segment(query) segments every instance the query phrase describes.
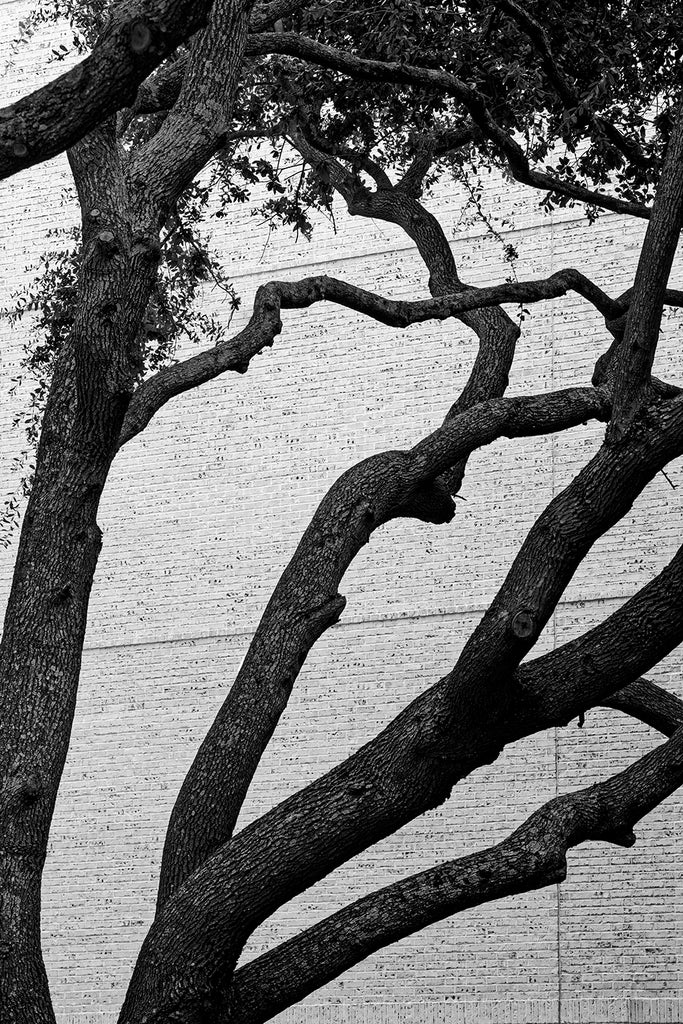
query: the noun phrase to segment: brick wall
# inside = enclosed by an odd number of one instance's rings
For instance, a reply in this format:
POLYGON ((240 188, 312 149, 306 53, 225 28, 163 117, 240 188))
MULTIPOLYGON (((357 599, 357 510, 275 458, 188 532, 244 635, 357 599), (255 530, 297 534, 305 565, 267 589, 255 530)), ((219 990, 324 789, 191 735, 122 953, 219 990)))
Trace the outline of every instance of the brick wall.
MULTIPOLYGON (((111 1024, 151 915, 165 823, 184 773, 238 667, 268 596, 321 496, 340 472, 368 454, 413 443, 438 423, 465 380, 475 352, 473 337, 453 321, 396 331, 328 305, 284 315, 284 332, 245 376, 229 375, 174 401, 117 458, 102 507, 104 547, 94 591, 72 747, 55 818, 44 886, 45 949, 60 1024, 111 1024)), ((475 1022, 674 1022, 683 1020, 683 883, 679 872, 681 796, 673 796, 638 828, 639 843, 629 851, 598 844, 572 852, 567 883, 464 913, 380 952, 281 1017, 290 1024, 469 1024, 475 1022)), ((352 566, 341 588, 349 601, 342 621, 321 640, 305 664, 291 704, 262 763, 242 818, 245 823, 314 778, 366 741, 415 695, 447 671, 500 583, 531 522, 599 444, 600 428, 590 425, 556 437, 497 442, 472 458, 454 523, 440 528, 400 520, 381 529, 352 566)), ((542 801, 612 774, 657 740, 648 728, 605 712, 591 712, 582 731, 574 726, 519 743, 457 788, 448 804, 412 823, 294 901, 256 932, 245 955, 250 957, 353 898, 416 870, 500 840, 542 801)), ((242 206, 216 240, 244 301, 234 329, 246 319, 257 284, 324 271, 399 299, 426 295, 425 271, 409 241, 390 225, 350 219, 337 209, 337 232, 321 223, 312 243, 272 234, 242 206)), ((547 650, 596 624, 668 561, 680 540, 680 492, 659 475, 622 523, 596 544, 540 641, 547 650)), ((487 178, 487 207, 520 253, 517 272, 522 279, 577 265, 613 295, 631 282, 643 225, 606 215, 590 228, 577 210, 544 217, 534 196, 487 178)), ((599 319, 580 298, 535 305, 526 320, 509 392, 515 394, 585 382, 606 338, 599 319)), ((77 220, 73 202, 61 203, 67 163, 61 158, 0 184, 0 306, 27 276, 22 270, 45 245, 47 229, 77 220)), ((464 278, 480 285, 501 281, 510 273, 497 244, 461 216, 462 195, 447 183, 431 201, 451 241, 464 278)), ((25 335, 0 322, 0 495, 17 482, 10 465, 23 440, 11 424, 17 403, 7 394, 25 335)), ((8 100, 38 83, 53 37, 45 35, 19 51, 0 82, 0 95, 8 100)), ((668 317, 657 366, 661 375, 676 379, 680 318, 668 317)), ((0 39, 11 39, 24 3, 0 3, 0 39)), ((680 657, 671 656, 652 676, 681 694, 680 657)), ((15 545, 0 559, 0 596, 6 597, 15 545)), ((206 307, 220 309, 219 296, 208 291, 206 307)), ((674 484, 683 478, 678 464, 667 471, 674 484)))

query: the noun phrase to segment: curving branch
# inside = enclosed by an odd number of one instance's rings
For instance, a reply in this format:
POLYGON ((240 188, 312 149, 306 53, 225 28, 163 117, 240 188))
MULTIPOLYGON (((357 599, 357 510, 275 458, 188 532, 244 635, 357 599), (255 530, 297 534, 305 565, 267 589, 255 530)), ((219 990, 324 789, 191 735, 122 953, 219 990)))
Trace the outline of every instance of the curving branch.
POLYGON ((670 740, 608 780, 575 793, 559 796, 542 806, 504 841, 481 852, 443 863, 374 892, 326 918, 239 969, 234 976, 229 995, 230 1019, 235 1024, 261 1024, 378 950, 450 915, 511 895, 560 883, 567 877, 567 851, 587 841, 604 841, 627 847, 635 844, 634 825, 683 783, 683 728, 679 728, 670 740))
POLYGON ((517 142, 497 124, 491 115, 481 94, 451 73, 400 63, 366 59, 309 38, 291 33, 263 33, 250 35, 246 51, 250 56, 277 53, 290 56, 326 67, 354 77, 434 89, 452 96, 462 103, 479 131, 494 144, 508 164, 511 173, 519 182, 545 191, 556 192, 585 203, 623 214, 647 219, 650 215, 649 209, 641 204, 625 201, 531 168, 524 152, 517 142))
POLYGON ((157 913, 188 876, 231 836, 255 770, 290 697, 295 680, 315 641, 340 618, 346 602, 337 590, 349 565, 379 526, 401 515, 436 523, 448 522, 454 516, 454 502, 437 478, 449 466, 469 456, 471 452, 501 436, 527 436, 567 429, 589 418, 607 419, 610 407, 606 396, 592 389, 585 388, 514 399, 497 398, 459 414, 409 452, 386 452, 359 463, 341 476, 322 501, 270 599, 233 686, 216 717, 184 781, 169 824, 161 867, 157 913))
POLYGON ((648 679, 639 678, 601 702, 601 706, 618 710, 639 720, 670 737, 683 723, 683 700, 670 693, 648 679))
MULTIPOLYGON (((411 193, 419 190, 419 174, 426 173, 430 152, 420 166, 413 165, 414 176, 396 186, 369 191, 335 158, 331 160, 317 147, 326 145, 316 137, 314 145, 305 133, 294 134, 294 143, 305 158, 313 166, 325 170, 331 183, 344 199, 351 215, 383 220, 401 227, 414 243, 429 273, 428 285, 433 298, 461 292, 467 288, 458 273, 451 247, 438 220, 411 193)), ((520 328, 499 305, 459 313, 459 319, 477 335, 479 347, 470 375, 461 393, 446 415, 447 419, 479 402, 503 395, 506 390, 520 332, 520 328)), ((464 460, 449 469, 443 482, 454 495, 460 490, 465 470, 464 460)))
POLYGON ((122 0, 113 9, 108 22, 92 53, 72 69, 41 88, 0 110, 0 179, 54 156, 68 148, 104 119, 133 102, 138 87, 171 52, 207 23, 213 0, 122 0))
POLYGON ((464 288, 454 294, 416 301, 390 300, 337 279, 322 276, 303 279, 298 283, 272 282, 259 288, 255 296, 253 312, 248 324, 232 339, 179 363, 165 368, 139 386, 130 402, 121 433, 119 448, 141 431, 164 404, 174 397, 206 382, 227 371, 246 372, 251 359, 271 344, 282 329, 281 309, 305 308, 319 301, 330 301, 365 314, 382 323, 401 329, 431 319, 444 320, 467 312, 504 303, 533 302, 562 296, 570 290, 578 292, 607 316, 615 311, 614 300, 578 271, 568 268, 540 281, 514 282, 483 288, 464 288))

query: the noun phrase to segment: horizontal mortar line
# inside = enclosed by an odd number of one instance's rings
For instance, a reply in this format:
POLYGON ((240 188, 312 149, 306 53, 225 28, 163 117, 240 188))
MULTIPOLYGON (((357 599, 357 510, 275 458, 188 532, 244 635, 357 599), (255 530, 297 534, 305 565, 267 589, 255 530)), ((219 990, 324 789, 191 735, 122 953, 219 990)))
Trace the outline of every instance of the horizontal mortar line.
MULTIPOLYGON (((317 268, 319 276, 325 276, 325 269, 334 264, 345 264, 381 256, 393 256, 413 252, 418 253, 415 244, 404 244, 393 248, 389 247, 365 253, 355 253, 333 257, 328 255, 318 260, 308 260, 301 263, 284 263, 275 267, 261 267, 236 273, 229 273, 230 280, 234 283, 250 279, 255 280, 258 288, 258 278, 267 277, 271 280, 285 272, 294 271, 303 272, 312 268, 317 268)), ((499 233, 503 237, 537 233, 547 231, 552 243, 551 232, 555 223, 551 221, 519 228, 502 228, 499 233)), ((471 242, 486 238, 489 233, 485 232, 466 234, 448 242, 450 247, 465 242, 471 242)), ((584 220, 584 216, 579 215, 557 222, 558 225, 569 225, 584 220)), ((618 219, 618 215, 606 211, 604 216, 612 220, 618 219)), ((491 287, 487 284, 477 285, 468 284, 467 287, 491 287)), ((413 299, 397 299, 392 301, 416 301, 413 299)), ((226 260, 226 268, 229 272, 229 260, 226 260)), ((4 261, 0 260, 0 268, 5 266, 4 261)), ((208 288, 208 294, 217 289, 208 288)), ((19 2, 19 0, 9 0, 9 2, 19 2)), ((216 245, 217 252, 221 246, 216 245)), ((506 269, 501 266, 501 272, 506 269)), ((506 303, 515 305, 519 303, 506 303)), ((242 330, 236 326, 236 330, 242 330)), ((336 302, 331 304, 337 306, 336 302)))
MULTIPOLYGON (((254 278, 268 274, 270 270, 279 273, 290 270, 305 270, 312 267, 323 267, 332 264, 343 264, 353 261, 385 255, 391 256, 408 252, 417 252, 417 247, 413 244, 403 244, 398 246, 331 258, 327 256, 319 260, 312 260, 301 263, 284 263, 274 268, 254 269, 230 275, 230 280, 235 282, 247 278, 254 278)), ((519 228, 503 228, 499 231, 500 237, 538 233, 542 231, 550 232, 552 221, 519 228)), ((465 242, 478 240, 488 237, 488 231, 468 233, 448 241, 449 247, 465 242)), ((574 224, 585 219, 585 215, 578 214, 556 222, 554 226, 574 224)), ((606 211, 604 217, 613 220, 619 219, 619 215, 606 211)), ((339 232, 337 237, 342 238, 343 233, 339 232)), ((351 239, 346 240, 351 243, 351 239)))
MULTIPOLYGON (((235 639, 254 635, 256 628, 221 632, 176 636, 159 639, 135 640, 127 642, 96 644, 84 644, 84 651, 96 651, 113 650, 137 647, 153 647, 218 639, 235 639)), ((433 619, 449 619, 466 616, 474 616, 484 613, 490 605, 477 606, 449 612, 424 612, 412 614, 400 614, 361 618, 340 619, 332 628, 338 629, 347 627, 406 621, 419 621, 433 619)), ((558 608, 563 608, 600 602, 605 603, 621 599, 619 595, 579 598, 562 603, 558 608)))
MULTIPOLYGON (((302 271, 314 267, 323 268, 332 264, 343 264, 384 255, 391 256, 408 252, 418 252, 415 244, 407 243, 401 245, 374 250, 364 253, 354 253, 332 257, 326 255, 320 260, 306 260, 300 263, 294 262, 281 264, 276 267, 265 267, 261 270, 260 265, 253 269, 230 274, 230 279, 235 282, 250 278, 255 278, 272 273, 279 273, 292 270, 302 271)), ((517 228, 501 227, 498 233, 501 237, 539 233, 543 231, 550 233, 555 226, 575 224, 585 219, 585 215, 578 213, 574 216, 568 217, 556 222, 550 220, 517 228)), ((477 241, 487 237, 489 233, 485 230, 468 232, 448 241, 449 247, 465 242, 477 241)), ((621 216, 606 210, 602 216, 606 219, 615 220, 621 216)), ((233 225, 234 231, 241 227, 247 228, 250 222, 246 221, 243 225, 233 225)), ((368 218, 373 224, 378 222, 373 218, 368 218)), ((336 237, 342 238, 341 231, 336 237)), ((13 3, 20 0, 8 0, 13 3)))

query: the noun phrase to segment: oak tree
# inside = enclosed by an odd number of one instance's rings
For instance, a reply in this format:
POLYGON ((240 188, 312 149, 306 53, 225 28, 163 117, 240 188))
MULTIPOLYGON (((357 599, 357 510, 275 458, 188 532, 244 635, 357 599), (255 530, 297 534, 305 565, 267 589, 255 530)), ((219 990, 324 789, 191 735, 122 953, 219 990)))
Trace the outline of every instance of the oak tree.
POLYGON ((563 880, 569 848, 596 839, 631 846, 634 825, 683 782, 683 703, 643 676, 683 640, 683 552, 598 626, 544 656, 529 656, 570 580, 596 540, 617 523, 660 470, 683 453, 683 393, 652 374, 664 305, 683 305, 669 278, 683 219, 683 132, 678 4, 519 2, 389 0, 348 6, 339 0, 214 0, 213 4, 126 0, 113 6, 69 2, 60 9, 80 31, 84 60, 52 84, 0 111, 0 171, 4 176, 66 148, 82 217, 76 246, 47 262, 37 298, 43 341, 27 354, 41 386, 36 451, 1 644, 0 855, 2 1019, 10 1024, 52 1024, 54 1018, 40 944, 40 886, 50 827, 73 721, 90 593, 101 545, 97 511, 115 455, 173 398, 229 370, 239 373, 282 332, 281 311, 332 301, 395 328, 454 317, 477 335, 479 354, 443 422, 410 449, 379 453, 349 469, 326 493, 267 604, 244 661, 182 785, 166 834, 155 919, 142 946, 120 1016, 120 1024, 259 1024, 382 947, 460 909, 563 880), (345 609, 340 587, 346 568, 379 527, 398 516, 450 524, 470 454, 492 441, 566 430, 590 419, 606 424, 601 447, 536 520, 495 597, 453 667, 353 756, 236 834, 237 816, 308 652, 345 609), (608 781, 548 802, 499 845, 441 864, 369 894, 236 970, 248 936, 273 912, 343 863, 447 798, 457 783, 521 737, 564 724, 597 704, 616 708, 659 729, 668 740, 608 781), (389 222, 403 229, 425 262, 429 292, 401 302, 329 276, 268 283, 258 290, 250 319, 241 331, 202 321, 211 344, 184 361, 168 362, 174 337, 192 315, 185 299, 218 265, 194 232, 203 216, 230 217, 234 205, 265 183, 265 213, 307 234, 312 214, 341 196, 351 215, 389 222), (602 209, 648 221, 633 285, 620 295, 609 295, 579 268, 478 289, 462 281, 443 228, 421 199, 435 181, 492 166, 537 192, 544 207, 583 203, 593 219, 602 209), (584 386, 506 398, 521 325, 503 307, 562 299, 570 290, 597 309, 604 321, 604 352, 584 386), (297 154, 302 170, 295 183, 284 181, 277 157, 284 145, 297 154))

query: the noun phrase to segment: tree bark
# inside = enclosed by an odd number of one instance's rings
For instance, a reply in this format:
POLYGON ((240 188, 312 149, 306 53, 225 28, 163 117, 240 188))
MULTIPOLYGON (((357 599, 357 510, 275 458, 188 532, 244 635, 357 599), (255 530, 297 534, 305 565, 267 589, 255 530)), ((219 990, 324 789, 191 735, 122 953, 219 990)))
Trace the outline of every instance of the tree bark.
POLYGON ((111 124, 82 141, 73 162, 83 168, 98 167, 94 175, 85 169, 78 187, 103 213, 96 226, 85 216, 83 224, 84 255, 79 283, 79 309, 72 337, 58 357, 38 448, 35 482, 24 519, 0 648, 0 688, 2 692, 0 759, 0 888, 4 910, 1 921, 3 952, 3 1020, 10 1024, 51 1024, 54 1020, 40 952, 40 885, 51 819, 67 750, 76 697, 90 591, 101 543, 97 510, 139 363, 136 331, 130 339, 123 334, 119 306, 128 281, 130 249, 123 199, 121 168, 111 124))

